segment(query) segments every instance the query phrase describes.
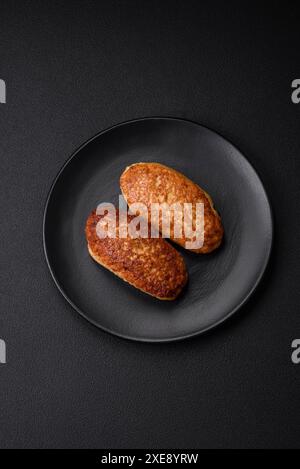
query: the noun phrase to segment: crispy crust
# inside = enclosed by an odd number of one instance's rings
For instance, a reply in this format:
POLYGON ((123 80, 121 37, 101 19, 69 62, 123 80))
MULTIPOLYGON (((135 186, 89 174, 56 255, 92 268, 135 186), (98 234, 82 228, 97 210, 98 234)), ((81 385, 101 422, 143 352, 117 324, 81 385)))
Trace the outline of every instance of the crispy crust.
MULTIPOLYGON (((214 207, 210 196, 196 184, 179 172, 162 164, 156 163, 138 163, 127 167, 120 177, 120 185, 123 195, 129 206, 135 202, 144 203, 149 209, 151 203, 162 203, 167 202, 168 204, 181 203, 193 203, 193 210, 197 202, 202 202, 204 205, 204 242, 202 247, 198 249, 193 249, 193 252, 200 253, 208 253, 214 250, 220 246, 223 236, 223 229, 220 217, 214 207)), ((170 238, 180 246, 185 247, 185 243, 191 240, 185 237, 179 238, 174 238, 174 222, 171 214, 170 233, 170 238)), ((159 229, 161 230, 161 218, 159 229)))
MULTIPOLYGON (((172 300, 176 298, 183 288, 187 281, 187 273, 184 261, 182 257, 171 245, 161 238, 141 238, 133 239, 129 237, 125 238, 99 238, 96 231, 97 223, 103 218, 94 211, 88 217, 85 230, 89 253, 94 260, 124 280, 138 289, 150 295, 162 300, 172 300)), ((128 223, 132 220, 133 216, 128 215, 128 223)), ((117 217, 117 237, 118 233, 118 215, 117 217)))

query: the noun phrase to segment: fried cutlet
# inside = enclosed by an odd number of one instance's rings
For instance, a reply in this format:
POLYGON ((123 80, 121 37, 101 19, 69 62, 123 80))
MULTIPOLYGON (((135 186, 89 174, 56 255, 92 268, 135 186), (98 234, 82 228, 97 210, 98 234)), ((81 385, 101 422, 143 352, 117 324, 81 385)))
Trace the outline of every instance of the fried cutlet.
MULTIPOLYGON (((157 203, 161 204, 166 203, 170 205, 178 203, 182 204, 187 203, 192 204, 193 210, 193 226, 194 230, 196 226, 194 218, 195 207, 198 202, 202 202, 204 210, 204 241, 202 246, 198 249, 190 249, 194 252, 199 253, 208 253, 214 250, 220 246, 224 232, 220 217, 214 207, 210 196, 196 184, 178 171, 158 163, 138 163, 127 167, 120 177, 120 185, 122 193, 128 205, 139 202, 145 204, 149 211, 151 203, 157 203)), ((181 246, 186 248, 186 242, 190 241, 193 239, 186 237, 184 232, 180 237, 174 237, 174 213, 170 214, 170 237, 173 241, 181 246)), ((162 232, 162 224, 160 216, 157 228, 162 232)))
MULTIPOLYGON (((161 300, 173 300, 178 296, 186 283, 188 275, 183 258, 168 242, 161 238, 139 238, 133 239, 130 237, 123 238, 119 236, 119 213, 117 210, 116 225, 116 238, 99 238, 97 231, 97 224, 103 217, 97 214, 95 209, 88 217, 85 230, 89 253, 95 261, 138 289, 161 300)), ((134 217, 131 215, 127 215, 127 223, 129 224, 134 217)))

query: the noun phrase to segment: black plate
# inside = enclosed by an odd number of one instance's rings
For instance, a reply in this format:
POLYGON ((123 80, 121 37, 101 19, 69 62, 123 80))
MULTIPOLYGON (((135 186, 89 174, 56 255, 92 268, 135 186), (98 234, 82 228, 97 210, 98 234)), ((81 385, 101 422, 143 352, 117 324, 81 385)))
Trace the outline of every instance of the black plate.
POLYGON ((261 181, 252 167, 241 153, 230 143, 214 132, 193 122, 170 118, 148 118, 127 122, 113 127, 97 135, 78 149, 63 167, 52 186, 46 205, 44 220, 44 248, 49 267, 56 284, 63 295, 76 310, 95 325, 116 335, 136 340, 156 342, 179 340, 199 334, 221 323, 239 309, 252 293, 260 280, 267 265, 272 243, 272 220, 269 202, 261 181), (174 302, 159 301, 133 288, 93 261, 87 251, 84 230, 86 219, 91 210, 101 202, 117 202, 119 193, 119 177, 127 165, 142 161, 153 161, 163 163, 182 172, 201 186, 211 195, 216 207, 221 215, 225 230, 225 239, 221 248, 210 255, 196 255, 180 249, 185 259, 189 273, 189 283, 184 293, 174 302))

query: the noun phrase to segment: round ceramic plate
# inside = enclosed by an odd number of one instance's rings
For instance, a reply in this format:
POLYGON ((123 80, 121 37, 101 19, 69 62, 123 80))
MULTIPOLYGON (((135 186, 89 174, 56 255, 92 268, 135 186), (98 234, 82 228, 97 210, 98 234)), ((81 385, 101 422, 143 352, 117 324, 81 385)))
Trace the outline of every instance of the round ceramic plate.
POLYGON ((80 147, 65 164, 53 184, 46 205, 44 219, 44 248, 48 265, 58 288, 75 310, 98 327, 124 338, 153 342, 174 341, 194 336, 210 329, 223 322, 239 309, 254 291, 264 272, 269 258, 272 241, 272 220, 269 202, 261 181, 253 168, 242 154, 230 143, 215 132, 193 122, 170 118, 146 118, 123 123, 100 133, 80 147), (189 271, 189 282, 183 293, 177 300, 169 302, 158 300, 135 289, 92 260, 87 249, 84 230, 88 214, 101 202, 117 203, 120 192, 119 177, 127 165, 146 161, 165 164, 185 174, 210 194, 223 221, 225 236, 222 246, 212 254, 198 255, 180 249, 189 271))

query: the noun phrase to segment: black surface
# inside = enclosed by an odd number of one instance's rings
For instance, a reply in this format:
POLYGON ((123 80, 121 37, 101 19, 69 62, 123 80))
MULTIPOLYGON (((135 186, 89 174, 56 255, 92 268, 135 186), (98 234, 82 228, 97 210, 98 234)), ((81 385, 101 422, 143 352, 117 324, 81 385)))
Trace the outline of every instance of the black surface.
POLYGON ((260 179, 248 162, 235 147, 213 131, 189 121, 169 118, 150 118, 126 122, 108 129, 81 146, 61 170, 52 187, 46 206, 44 220, 44 244, 45 254, 53 277, 59 289, 76 310, 94 324, 121 337, 142 341, 159 342, 173 341, 195 336, 220 324, 237 311, 246 302, 257 286, 265 270, 270 254, 272 242, 272 219, 270 205, 260 179), (101 203, 113 203, 118 207, 120 190, 119 179, 125 168, 140 161, 157 162, 173 168, 190 177, 210 194, 222 218, 225 234, 222 246, 211 255, 197 255, 181 249, 189 274, 189 281, 182 295, 172 302, 161 301, 148 296, 116 278, 113 274, 95 263, 88 253, 84 231, 88 214, 101 203))
POLYGON ((0 5, 0 76, 7 81, 7 104, 0 105, 1 211, 1 280, 0 336, 7 341, 8 364, 0 366, 0 447, 267 447, 299 447, 300 409, 299 393, 300 367, 291 363, 291 340, 300 336, 299 292, 299 198, 300 106, 291 103, 291 81, 299 76, 299 8, 293 3, 232 2, 164 1, 110 1, 104 2, 72 2, 72 6, 59 2, 31 2, 2 1, 0 5), (215 129, 237 145, 257 170, 270 197, 275 219, 275 241, 269 269, 260 288, 241 312, 221 327, 199 338, 175 344, 154 345, 129 342, 100 331, 76 314, 61 296, 53 283, 43 256, 42 235, 43 210, 50 184, 70 153, 99 130, 125 120, 150 115, 171 115, 195 120, 215 129))

